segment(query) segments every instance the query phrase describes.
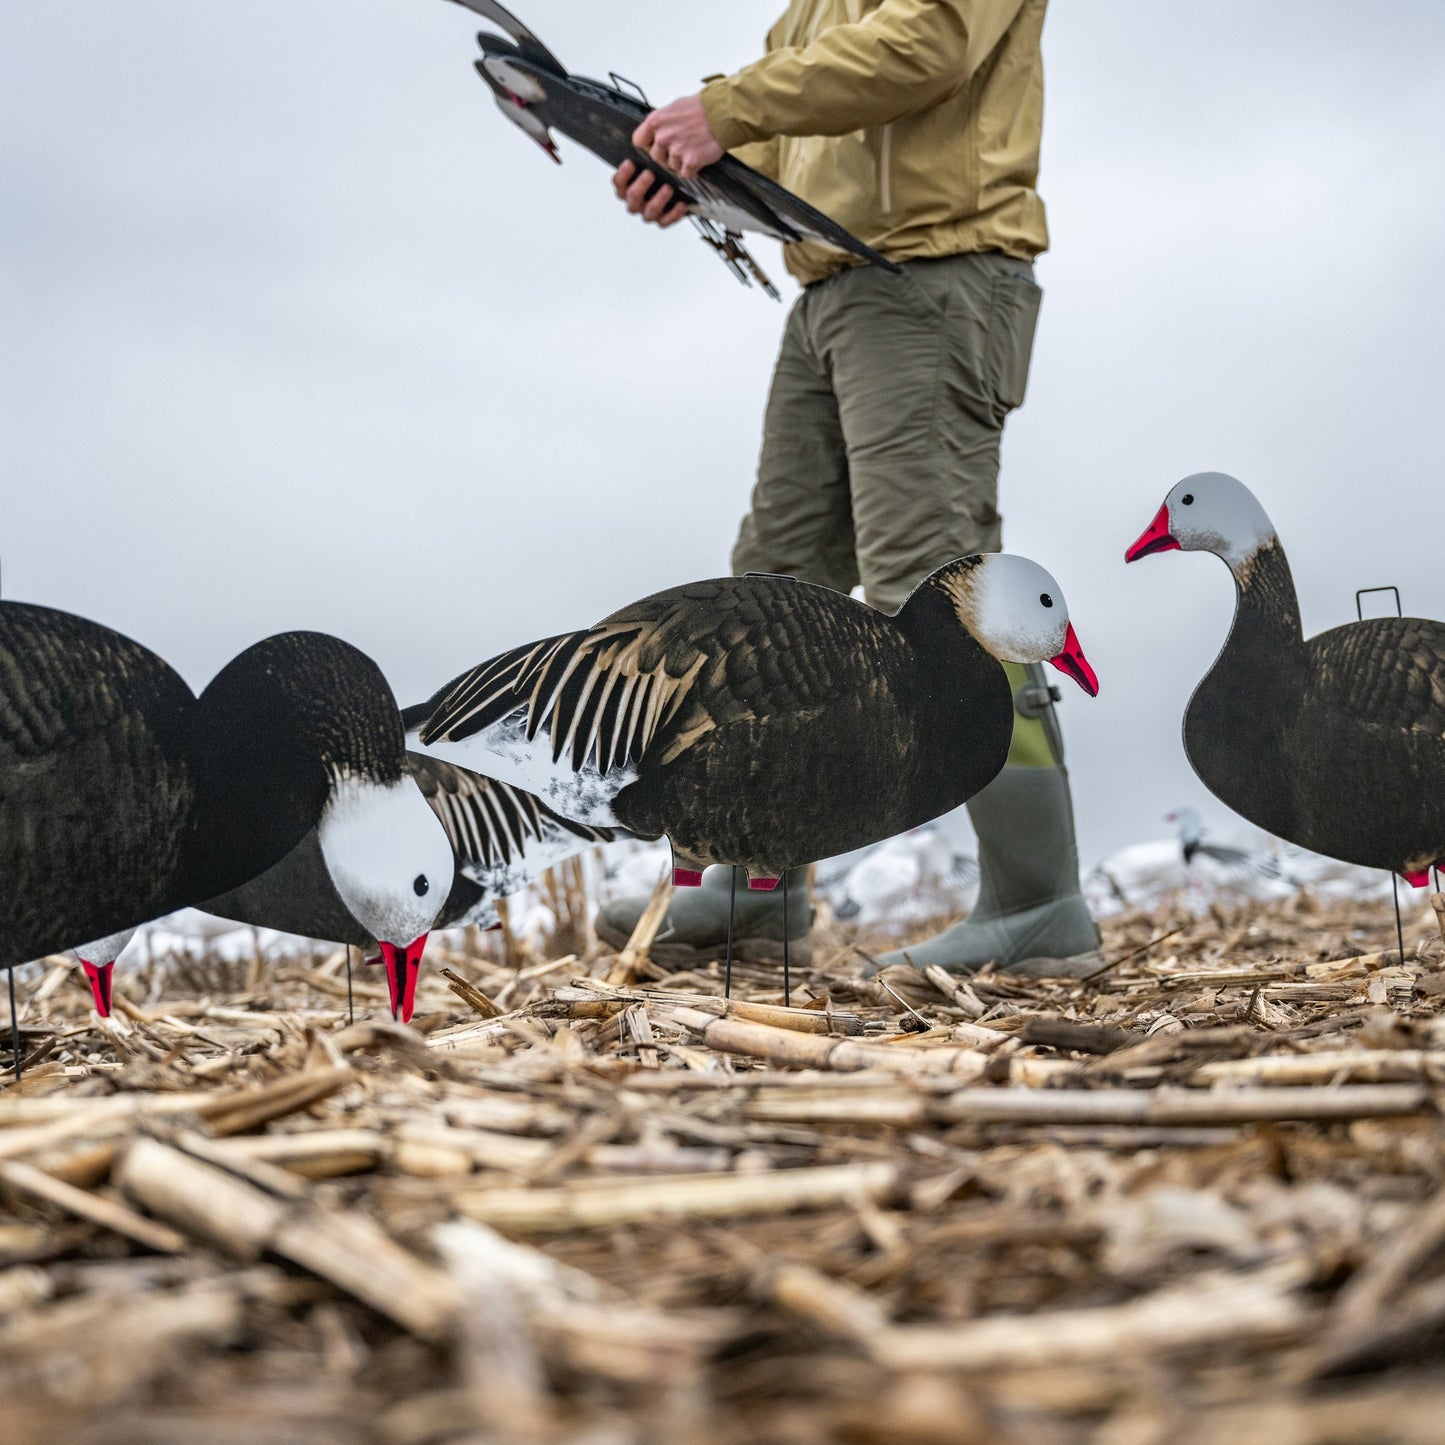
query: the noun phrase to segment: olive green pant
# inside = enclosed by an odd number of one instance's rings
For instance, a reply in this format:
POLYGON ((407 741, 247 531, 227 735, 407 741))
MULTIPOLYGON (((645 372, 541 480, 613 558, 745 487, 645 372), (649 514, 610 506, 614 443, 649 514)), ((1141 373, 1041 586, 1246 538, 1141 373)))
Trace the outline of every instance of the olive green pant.
MULTIPOLYGON (((732 556, 733 570, 787 573, 847 593, 861 583, 869 605, 893 612, 921 579, 948 560, 1001 548, 1001 518, 996 504, 1000 443, 1006 417, 1023 399, 1041 296, 1031 264, 992 251, 905 262, 900 275, 870 266, 850 267, 804 289, 788 316, 768 400, 756 486, 732 556)), ((1019 717, 1010 762, 1047 766, 1055 762, 1040 724, 1019 717)), ((1009 669, 1016 689, 1023 681, 1022 669, 1009 669)))

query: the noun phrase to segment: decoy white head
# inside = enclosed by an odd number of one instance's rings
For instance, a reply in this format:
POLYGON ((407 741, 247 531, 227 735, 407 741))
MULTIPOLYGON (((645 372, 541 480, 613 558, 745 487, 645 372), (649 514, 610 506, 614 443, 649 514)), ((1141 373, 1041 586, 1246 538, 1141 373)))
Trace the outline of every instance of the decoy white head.
POLYGON ((1175 824, 1181 844, 1197 843, 1202 839, 1204 832, 1201 818, 1196 808, 1185 805, 1177 808, 1165 815, 1164 821, 1175 824))
POLYGON ((103 1017, 110 1016, 112 1001, 112 980, 114 965, 137 932, 137 928, 128 928, 116 934, 72 948, 70 952, 80 963, 90 983, 97 1012, 103 1017))
POLYGON ((318 826, 318 840, 330 877, 347 909, 378 941, 389 973, 404 985, 394 996, 394 1007, 408 1018, 419 963, 427 935, 451 889, 454 877, 454 856, 443 827, 410 777, 387 785, 345 777, 336 786, 318 826))
POLYGON ((961 620, 985 650, 1001 661, 1017 663, 1049 662, 1075 680, 1091 697, 1098 694, 1098 681, 1074 632, 1061 588, 1049 572, 1031 560, 1014 554, 998 553, 971 560, 973 564, 956 575, 950 587, 961 620))
POLYGON ((1207 551, 1219 556, 1236 574, 1267 544, 1279 540, 1270 519, 1251 491, 1231 475, 1207 471, 1185 477, 1170 491, 1151 524, 1125 552, 1126 563, 1166 550, 1207 551))

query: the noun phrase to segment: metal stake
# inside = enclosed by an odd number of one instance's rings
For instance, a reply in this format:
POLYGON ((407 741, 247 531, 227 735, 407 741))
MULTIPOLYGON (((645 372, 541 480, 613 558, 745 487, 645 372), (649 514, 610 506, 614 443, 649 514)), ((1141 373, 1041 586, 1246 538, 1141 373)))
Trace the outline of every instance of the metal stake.
POLYGON ((789 930, 789 873, 786 869, 783 874, 783 920, 784 926, 783 949, 784 992, 785 1007, 790 1006, 789 930))
POLYGON ((346 951, 347 985, 348 1017, 349 1025, 354 1025, 354 1007, 352 987, 352 947, 348 944, 345 945, 346 951))
POLYGON ((734 929, 737 874, 736 866, 730 866, 730 893, 726 958, 725 963, 725 998, 730 998, 734 939, 734 929))
POLYGON ((1391 875, 1395 920, 1400 963, 1404 963, 1405 958, 1398 887, 1398 877, 1392 871, 1391 875))
POLYGON ((22 1079, 21 1049, 19 1036, 14 977, 14 968, 8 969, 9 981, 9 992, 14 1076, 17 1083, 22 1079))

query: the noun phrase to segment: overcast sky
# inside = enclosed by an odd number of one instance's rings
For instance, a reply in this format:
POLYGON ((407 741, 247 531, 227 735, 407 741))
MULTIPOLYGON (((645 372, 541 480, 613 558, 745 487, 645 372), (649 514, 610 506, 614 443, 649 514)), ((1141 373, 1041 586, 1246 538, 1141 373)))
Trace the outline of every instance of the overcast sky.
MULTIPOLYGON (((405 704, 506 645, 581 625, 657 588, 722 571, 753 480, 764 394, 786 309, 737 284, 690 232, 647 232, 612 200, 602 165, 565 141, 560 169, 503 121, 471 67, 475 17, 440 0, 31 0, 0 7, 0 541, 4 594, 89 614, 153 646, 197 687, 243 646, 278 629, 310 626, 344 635, 377 657, 405 704)), ((1196 781, 1178 742, 1183 706, 1228 629, 1233 587, 1214 558, 1168 555, 1125 569, 1121 554, 1184 472, 1228 469, 1253 486, 1282 532, 1311 632, 1353 617, 1355 587, 1398 581, 1409 612, 1445 617, 1442 492, 1445 8, 1437 2, 1114 0, 1055 5, 1046 26, 1047 104, 1042 178, 1054 243, 1037 272, 1046 292, 1028 399, 1007 427, 1002 482, 1005 543, 1055 572, 1103 689, 1093 703, 1069 686, 1065 713, 1085 859, 1163 831, 1162 812, 1193 801, 1220 835, 1241 826, 1196 781)), ((695 6, 672 0, 516 0, 520 15, 578 73, 630 75, 659 103, 753 57, 782 0, 695 6)), ((792 296, 774 246, 758 242, 759 259, 792 296)))

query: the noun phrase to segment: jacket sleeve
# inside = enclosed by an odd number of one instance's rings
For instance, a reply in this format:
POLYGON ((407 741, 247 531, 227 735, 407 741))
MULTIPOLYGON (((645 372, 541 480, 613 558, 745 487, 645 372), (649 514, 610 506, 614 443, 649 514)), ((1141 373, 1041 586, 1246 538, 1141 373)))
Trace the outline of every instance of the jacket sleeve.
POLYGON ((808 45, 773 48, 757 62, 703 88, 702 101, 716 139, 726 149, 782 135, 836 135, 896 120, 926 108, 963 85, 991 53, 1021 9, 1023 0, 885 0, 860 21, 830 27, 808 45))
POLYGON ((733 157, 776 182, 780 179, 780 153, 779 138, 775 136, 768 139, 744 144, 734 148, 730 152, 733 157))

